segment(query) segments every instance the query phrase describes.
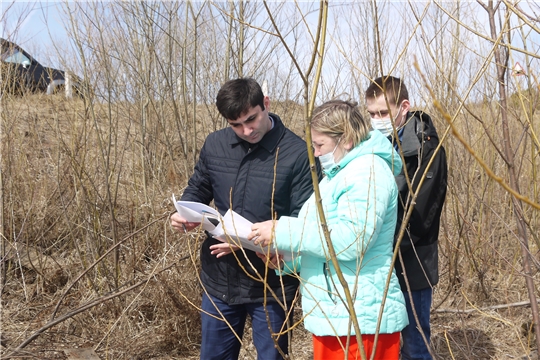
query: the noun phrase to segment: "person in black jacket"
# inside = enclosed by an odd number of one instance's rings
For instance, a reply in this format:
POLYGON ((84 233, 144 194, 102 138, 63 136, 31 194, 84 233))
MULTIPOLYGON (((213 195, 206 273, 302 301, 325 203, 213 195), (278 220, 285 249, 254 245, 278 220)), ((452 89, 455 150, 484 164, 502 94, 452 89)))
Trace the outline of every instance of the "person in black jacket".
POLYGON ((442 145, 438 150, 439 138, 431 118, 426 114, 420 111, 411 112, 407 88, 400 78, 384 76, 374 80, 365 92, 367 109, 371 117, 373 127, 379 130, 393 142, 396 151, 400 151, 404 161, 403 171, 396 178, 400 194, 400 201, 398 209, 398 220, 395 237, 397 242, 400 228, 409 209, 414 206, 399 247, 399 258, 396 263, 395 267, 406 302, 409 319, 409 324, 402 332, 402 360, 419 359, 433 359, 430 350, 430 309, 432 301, 432 289, 439 281, 438 266, 438 240, 440 219, 447 188, 447 167, 445 151, 442 145), (421 183, 418 195, 413 204, 412 198, 421 183))
MULTIPOLYGON (((181 199, 209 204, 213 200, 218 211, 223 215, 230 208, 252 222, 259 222, 282 216, 297 216, 301 207, 313 191, 306 142, 286 128, 278 116, 269 112, 270 101, 256 81, 248 77, 227 81, 218 92, 216 103, 219 112, 228 122, 230 126, 210 134, 206 139, 193 173, 181 199)), ((247 250, 243 253, 233 246, 207 236, 201 247, 201 279, 204 289, 201 314, 202 328, 201 359, 238 359, 246 317, 251 316, 253 340, 259 359, 281 359, 283 354, 288 354, 288 334, 277 336, 287 328, 287 320, 292 318, 291 303, 297 293, 298 279, 291 276, 280 277, 272 270, 265 269, 265 263, 254 252, 247 250)), ((176 213, 171 216, 171 225, 181 232, 189 231, 197 227, 198 223, 189 223, 176 213)))

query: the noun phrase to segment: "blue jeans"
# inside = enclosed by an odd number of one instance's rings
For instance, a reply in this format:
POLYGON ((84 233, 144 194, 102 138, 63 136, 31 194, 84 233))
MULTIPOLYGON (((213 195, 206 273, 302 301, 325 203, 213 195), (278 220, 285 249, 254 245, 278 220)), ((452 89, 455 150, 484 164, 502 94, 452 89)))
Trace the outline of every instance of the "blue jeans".
MULTIPOLYGON (((234 305, 230 305, 211 295, 203 294, 201 318, 202 322, 202 338, 200 360, 234 360, 238 359, 241 343, 237 338, 242 338, 247 314, 251 317, 253 342, 257 351, 257 360, 279 360, 284 359, 276 348, 268 326, 267 313, 270 319, 273 333, 278 333, 289 328, 283 325, 287 315, 280 305, 274 302, 268 302, 265 307, 262 303, 254 303, 234 305), (228 325, 223 319, 227 319, 228 325), (208 315, 213 314, 216 318, 208 315)), ((289 337, 291 332, 279 337, 277 342, 283 353, 288 354, 289 337)), ((292 310, 290 315, 292 321, 292 310)))
POLYGON ((433 360, 428 350, 430 339, 430 311, 432 299, 432 289, 428 288, 411 292, 412 300, 421 328, 428 342, 427 347, 420 332, 412 310, 411 300, 407 291, 402 292, 405 298, 409 322, 409 325, 403 329, 401 333, 403 342, 401 350, 401 358, 404 360, 433 360))

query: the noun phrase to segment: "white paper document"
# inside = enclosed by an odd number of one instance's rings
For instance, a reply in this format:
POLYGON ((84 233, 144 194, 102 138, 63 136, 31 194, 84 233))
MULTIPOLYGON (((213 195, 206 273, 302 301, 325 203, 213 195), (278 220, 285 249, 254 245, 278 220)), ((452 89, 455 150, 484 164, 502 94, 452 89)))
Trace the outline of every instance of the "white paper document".
POLYGON ((202 203, 187 201, 177 201, 173 193, 172 199, 176 209, 180 216, 189 222, 203 223, 202 224, 203 229, 207 231, 212 233, 219 225, 221 216, 218 211, 202 203))
POLYGON ((224 216, 221 216, 218 211, 202 203, 187 201, 177 201, 173 193, 172 199, 176 209, 181 216, 189 222, 198 222, 202 223, 202 227, 217 239, 223 242, 227 242, 241 247, 250 250, 261 253, 267 253, 267 247, 263 247, 248 240, 248 236, 251 232, 251 227, 253 223, 243 217, 237 213, 229 209, 224 216))

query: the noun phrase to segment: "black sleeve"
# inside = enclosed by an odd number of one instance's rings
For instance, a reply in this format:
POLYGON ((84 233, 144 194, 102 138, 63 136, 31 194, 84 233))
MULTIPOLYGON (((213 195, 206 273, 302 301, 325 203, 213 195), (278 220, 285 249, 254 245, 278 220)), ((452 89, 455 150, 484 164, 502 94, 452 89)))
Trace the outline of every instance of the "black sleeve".
POLYGON ((184 191, 181 200, 199 202, 208 205, 213 199, 213 190, 210 177, 205 163, 206 157, 206 141, 201 150, 197 164, 195 165, 194 172, 188 181, 188 185, 184 191))
MULTIPOLYGON (((445 150, 442 146, 436 154, 434 154, 438 142, 435 138, 425 142, 421 154, 421 163, 417 165, 418 170, 415 175, 414 168, 407 169, 410 173, 407 175, 411 178, 413 178, 412 187, 415 192, 424 173, 426 173, 425 178, 418 194, 410 220, 400 245, 401 252, 405 252, 411 248, 411 243, 418 244, 422 244, 422 241, 436 241, 430 233, 436 230, 438 234, 439 221, 446 194, 447 184, 447 166, 445 150), (432 157, 433 161, 429 169, 427 167, 432 157), (432 229, 435 225, 438 229, 432 229)), ((409 192, 406 184, 404 189, 400 189, 400 201, 403 205, 409 203, 409 206, 400 206, 400 210, 398 216, 398 227, 396 230, 396 237, 398 236, 399 228, 402 221, 410 205, 410 199, 407 199, 409 192)))
MULTIPOLYGON (((290 192, 291 196, 290 203, 290 216, 296 217, 305 201, 310 197, 313 192, 313 184, 310 170, 309 161, 306 148, 299 157, 295 164, 293 173, 294 175, 291 184, 291 188, 290 192)), ((318 177, 318 181, 322 179, 322 174, 318 158, 315 163, 318 177)))

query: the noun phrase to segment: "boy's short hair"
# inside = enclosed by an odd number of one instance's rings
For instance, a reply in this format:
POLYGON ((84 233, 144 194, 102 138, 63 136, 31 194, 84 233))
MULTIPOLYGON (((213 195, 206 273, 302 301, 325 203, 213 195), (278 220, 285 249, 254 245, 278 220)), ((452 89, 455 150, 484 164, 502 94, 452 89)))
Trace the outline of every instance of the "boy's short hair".
POLYGON ((367 89, 365 95, 366 99, 374 99, 386 93, 387 98, 389 103, 395 105, 400 104, 404 100, 409 100, 408 91, 403 81, 399 78, 391 76, 382 76, 374 80, 367 89))
POLYGON ((218 92, 216 99, 216 105, 221 115, 228 120, 236 120, 250 108, 259 105, 263 111, 264 109, 264 95, 260 86, 253 78, 238 78, 226 82, 218 92))

